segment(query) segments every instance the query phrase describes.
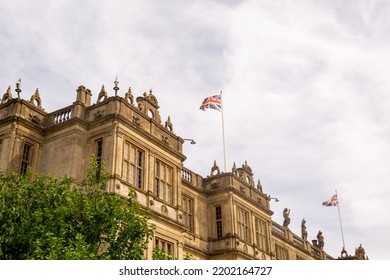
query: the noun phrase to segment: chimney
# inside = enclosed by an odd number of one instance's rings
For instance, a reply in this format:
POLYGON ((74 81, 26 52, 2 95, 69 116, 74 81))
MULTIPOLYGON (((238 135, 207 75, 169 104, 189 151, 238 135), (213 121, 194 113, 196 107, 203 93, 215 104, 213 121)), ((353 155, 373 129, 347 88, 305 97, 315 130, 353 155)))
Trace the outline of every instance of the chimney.
POLYGON ((83 104, 84 106, 89 107, 91 104, 91 98, 92 94, 91 91, 84 86, 82 85, 80 85, 77 90, 77 95, 76 102, 79 102, 83 104))

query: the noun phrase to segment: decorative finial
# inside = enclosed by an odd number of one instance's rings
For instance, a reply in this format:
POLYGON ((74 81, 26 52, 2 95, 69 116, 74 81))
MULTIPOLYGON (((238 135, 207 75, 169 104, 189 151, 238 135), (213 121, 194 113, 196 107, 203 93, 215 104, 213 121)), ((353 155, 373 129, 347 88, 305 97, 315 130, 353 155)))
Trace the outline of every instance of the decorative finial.
POLYGON ((19 79, 16 83, 16 87, 15 91, 16 91, 18 95, 18 99, 20 99, 20 92, 22 91, 20 87, 21 87, 21 79, 19 79))
POLYGON ((6 92, 3 96, 2 101, 1 99, 1 104, 5 103, 12 99, 11 87, 9 86, 6 92))
POLYGON ((98 103, 107 98, 107 91, 106 93, 105 88, 104 84, 103 84, 100 92, 98 96, 98 100, 97 101, 98 103))
POLYGON ((30 103, 39 108, 42 109, 41 102, 40 94, 39 93, 39 89, 37 88, 35 92, 31 97, 30 99, 30 103))
POLYGON ((258 179, 257 188, 258 190, 262 192, 262 186, 260 180, 261 179, 258 179))
POLYGON ((118 85, 119 83, 117 77, 116 78, 114 82, 114 86, 115 85, 113 89, 114 89, 115 93, 115 96, 117 96, 117 92, 119 89, 118 85))
POLYGON ((214 160, 214 164, 212 168, 211 167, 211 171, 210 175, 212 176, 220 174, 220 170, 218 166, 217 165, 216 160, 214 160))
POLYGON ((173 125, 171 121, 170 116, 168 116, 168 118, 166 122, 165 123, 165 128, 169 130, 169 131, 173 131, 173 125))
POLYGON ((125 100, 132 105, 133 104, 134 96, 133 98, 131 87, 129 87, 128 91, 125 95, 125 100))
POLYGON ((235 175, 237 171, 236 163, 234 162, 233 164, 232 171, 235 175))

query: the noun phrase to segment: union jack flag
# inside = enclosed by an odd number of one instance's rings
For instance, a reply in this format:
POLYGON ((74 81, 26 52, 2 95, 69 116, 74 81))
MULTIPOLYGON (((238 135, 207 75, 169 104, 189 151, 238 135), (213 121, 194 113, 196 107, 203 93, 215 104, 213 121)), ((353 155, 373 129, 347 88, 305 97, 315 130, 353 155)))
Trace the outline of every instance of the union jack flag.
POLYGON ((337 206, 338 204, 338 198, 336 193, 331 199, 326 201, 321 204, 324 206, 337 206))
POLYGON ((221 111, 222 107, 222 101, 221 94, 217 95, 205 98, 201 105, 199 109, 204 111, 208 108, 213 109, 220 111, 221 111))

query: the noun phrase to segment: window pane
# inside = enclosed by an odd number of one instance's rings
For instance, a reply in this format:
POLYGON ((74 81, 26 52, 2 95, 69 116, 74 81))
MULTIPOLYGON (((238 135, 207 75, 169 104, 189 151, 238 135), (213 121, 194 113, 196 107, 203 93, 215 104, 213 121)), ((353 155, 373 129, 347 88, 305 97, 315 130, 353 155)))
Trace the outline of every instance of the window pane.
POLYGON ((134 147, 130 147, 130 158, 129 158, 131 163, 135 164, 136 163, 135 158, 135 149, 134 147))
POLYGON ((142 187, 142 170, 138 169, 137 170, 137 187, 140 188, 142 187))
POLYGON ((142 161, 143 157, 143 153, 140 151, 138 151, 138 158, 137 165, 138 167, 142 167, 143 159, 142 161))
POLYGON ((124 149, 124 159, 128 161, 129 159, 129 145, 126 143, 125 142, 124 149))
POLYGON ((160 171, 160 175, 159 173, 161 179, 165 179, 165 169, 163 165, 160 171))
POLYGON ((123 174, 123 178, 127 181, 129 180, 129 166, 128 162, 124 161, 123 164, 123 171, 122 169, 123 174))
POLYGON ((156 196, 160 198, 160 187, 159 180, 157 177, 155 183, 155 188, 156 196))
POLYGON ((135 167, 131 165, 129 167, 129 178, 128 180, 130 184, 134 185, 135 181, 134 182, 135 171, 135 167))
POLYGON ((168 167, 167 170, 167 178, 166 179, 168 183, 169 181, 169 184, 172 180, 172 169, 168 167))
POLYGON ((155 168, 155 176, 158 177, 159 177, 160 173, 160 164, 157 162, 156 161, 155 168))

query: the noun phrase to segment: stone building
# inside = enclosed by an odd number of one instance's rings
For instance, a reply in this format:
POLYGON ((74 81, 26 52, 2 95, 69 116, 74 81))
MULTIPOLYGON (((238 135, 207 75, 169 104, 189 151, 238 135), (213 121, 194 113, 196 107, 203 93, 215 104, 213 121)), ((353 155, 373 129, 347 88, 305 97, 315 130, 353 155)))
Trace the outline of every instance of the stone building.
POLYGON ((134 189, 137 198, 142 206, 151 210, 152 214, 151 222, 156 225, 155 237, 145 254, 150 258, 153 247, 158 246, 175 258, 182 260, 187 253, 194 259, 291 259, 296 260, 307 259, 326 260, 335 258, 326 253, 317 242, 310 242, 306 239, 305 228, 298 234, 292 232, 288 227, 289 219, 284 226, 272 220, 273 211, 269 208, 271 197, 263 192, 260 182, 255 183, 253 170, 246 162, 238 167, 234 164, 230 172, 221 172, 215 162, 211 166, 210 174, 204 177, 183 166, 186 157, 182 150, 184 139, 175 134, 170 118, 164 121, 160 118, 158 101, 152 91, 134 99, 130 88, 124 96, 119 96, 117 82, 114 88, 115 94, 109 97, 103 85, 95 103, 92 103, 92 92, 84 86, 78 87, 75 103, 53 112, 44 112, 38 89, 27 101, 20 97, 21 90, 19 82, 15 90, 18 97, 13 97, 10 86, 0 101, 0 171, 7 173, 13 171, 24 175, 30 167, 33 173, 52 174, 58 176, 67 174, 76 180, 81 180, 85 177, 91 154, 95 154, 99 161, 103 161, 111 176, 107 189, 126 197, 130 188, 134 189))

